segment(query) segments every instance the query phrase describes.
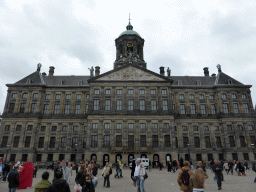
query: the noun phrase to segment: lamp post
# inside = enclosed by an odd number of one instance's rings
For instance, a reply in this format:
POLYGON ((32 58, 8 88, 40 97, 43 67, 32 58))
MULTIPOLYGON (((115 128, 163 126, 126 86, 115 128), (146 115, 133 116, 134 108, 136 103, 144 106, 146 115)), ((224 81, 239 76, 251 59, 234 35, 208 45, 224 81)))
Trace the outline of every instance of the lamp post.
POLYGON ((190 148, 189 150, 190 144, 189 143, 187 144, 188 150, 188 162, 190 159, 190 148))
POLYGON ((10 145, 7 145, 8 148, 5 160, 5 165, 7 162, 7 158, 10 147, 10 145))

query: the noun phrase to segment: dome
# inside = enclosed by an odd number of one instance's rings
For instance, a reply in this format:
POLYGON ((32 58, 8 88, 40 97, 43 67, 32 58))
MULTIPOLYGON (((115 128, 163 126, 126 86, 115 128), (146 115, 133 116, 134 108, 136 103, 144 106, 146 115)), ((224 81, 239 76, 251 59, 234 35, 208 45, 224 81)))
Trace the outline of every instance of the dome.
POLYGON ((137 32, 133 30, 133 26, 129 23, 126 28, 127 30, 121 33, 119 36, 120 37, 123 35, 136 35, 140 37, 142 37, 138 34, 140 33, 137 33, 137 32))

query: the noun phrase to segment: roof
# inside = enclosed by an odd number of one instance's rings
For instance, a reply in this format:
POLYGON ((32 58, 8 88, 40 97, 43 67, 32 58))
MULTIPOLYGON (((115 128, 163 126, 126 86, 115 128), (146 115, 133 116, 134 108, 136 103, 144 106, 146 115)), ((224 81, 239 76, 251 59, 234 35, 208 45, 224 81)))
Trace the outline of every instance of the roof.
POLYGON ((140 37, 142 37, 138 34, 140 33, 137 33, 137 32, 133 30, 133 26, 129 23, 126 27, 127 30, 121 33, 119 36, 120 37, 123 35, 136 35, 140 37))
POLYGON ((90 79, 90 76, 75 76, 71 75, 73 76, 43 76, 44 80, 46 85, 50 86, 54 86, 59 85, 60 81, 62 81, 62 86, 77 86, 79 85, 79 81, 82 81, 82 86, 88 86, 88 79, 90 79))

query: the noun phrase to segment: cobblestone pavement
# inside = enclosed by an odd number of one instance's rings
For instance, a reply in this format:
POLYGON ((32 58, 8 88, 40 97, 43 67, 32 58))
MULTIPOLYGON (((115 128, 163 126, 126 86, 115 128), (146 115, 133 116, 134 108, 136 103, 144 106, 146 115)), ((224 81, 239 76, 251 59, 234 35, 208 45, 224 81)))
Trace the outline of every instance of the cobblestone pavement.
MULTIPOLYGON (((146 192, 180 192, 180 190, 176 180, 179 172, 173 173, 166 173, 166 170, 160 171, 154 168, 151 173, 147 171, 149 176, 145 183, 145 188, 146 192)), ((246 171, 247 176, 227 175, 224 172, 224 182, 222 182, 222 191, 231 192, 256 192, 256 184, 253 182, 256 175, 254 171, 246 171)), ((102 170, 99 169, 98 176, 99 180, 99 184, 96 189, 96 192, 132 192, 132 191, 136 192, 136 188, 132 184, 130 177, 130 169, 123 169, 123 179, 115 179, 114 176, 115 171, 113 168, 113 173, 110 178, 110 188, 103 188, 103 179, 100 178, 101 172, 102 170)), ((208 168, 207 172, 210 177, 206 180, 205 187, 205 191, 213 192, 217 191, 217 183, 213 180, 214 175, 208 168)), ((32 188, 28 189, 20 190, 16 191, 29 192, 34 192, 34 187, 37 182, 41 180, 42 173, 47 170, 40 169, 37 174, 37 178, 33 179, 33 183, 32 188)), ((0 183, 0 192, 8 192, 8 182, 0 183)), ((72 192, 74 191, 74 184, 75 172, 74 170, 70 186, 72 192)), ((48 170, 50 174, 50 181, 52 181, 53 176, 53 172, 50 170, 48 170)))

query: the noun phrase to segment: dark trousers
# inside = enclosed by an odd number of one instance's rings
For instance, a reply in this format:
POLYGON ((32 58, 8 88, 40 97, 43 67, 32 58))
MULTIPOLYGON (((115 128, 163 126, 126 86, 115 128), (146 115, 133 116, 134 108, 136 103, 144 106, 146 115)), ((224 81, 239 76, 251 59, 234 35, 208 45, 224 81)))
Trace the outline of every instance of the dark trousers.
POLYGON ((107 182, 107 187, 110 187, 109 175, 108 175, 104 177, 104 187, 106 182, 107 182))
POLYGON ((220 182, 222 182, 221 175, 222 174, 217 174, 219 175, 215 174, 215 177, 217 181, 218 188, 221 188, 222 183, 220 182))
POLYGON ((37 170, 34 170, 33 173, 33 177, 35 177, 36 179, 37 170))
POLYGON ((168 168, 167 172, 171 172, 172 169, 169 165, 168 168))
POLYGON ((234 174, 233 173, 233 168, 231 166, 228 171, 228 173, 234 174))

